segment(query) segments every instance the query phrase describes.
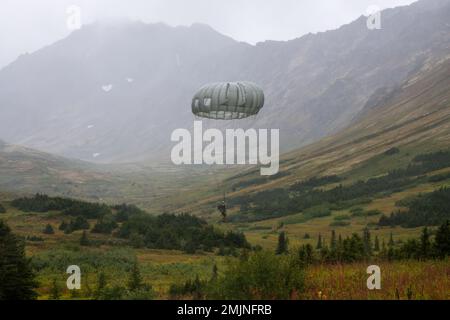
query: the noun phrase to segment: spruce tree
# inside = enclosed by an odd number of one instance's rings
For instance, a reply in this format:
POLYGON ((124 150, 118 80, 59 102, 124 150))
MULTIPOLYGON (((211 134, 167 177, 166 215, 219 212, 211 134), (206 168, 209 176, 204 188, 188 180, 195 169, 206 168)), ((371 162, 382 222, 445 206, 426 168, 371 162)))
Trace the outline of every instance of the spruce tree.
POLYGON ((0 219, 0 300, 29 300, 37 298, 37 294, 34 290, 37 286, 30 264, 30 260, 26 258, 25 254, 24 243, 13 234, 11 232, 10 228, 0 219))
POLYGON ((311 244, 305 244, 307 245, 302 245, 299 250, 299 258, 300 262, 304 265, 308 265, 313 263, 314 261, 314 257, 313 248, 311 244))
POLYGON ((283 231, 279 233, 278 241, 278 245, 276 250, 276 254, 278 255, 286 253, 288 250, 288 240, 284 231, 283 231))
POLYGON ((395 243, 394 242, 393 235, 391 231, 389 240, 388 245, 389 247, 393 247, 395 243))
POLYGON ((375 237, 374 250, 375 252, 379 252, 380 250, 380 248, 379 239, 377 235, 375 237))
POLYGON ((394 250, 394 242, 393 235, 394 234, 390 233, 390 238, 388 244, 387 257, 389 261, 392 261, 394 258, 395 251, 394 250))
POLYGON ((331 235, 330 246, 331 250, 335 250, 337 245, 336 235, 335 230, 332 230, 331 235))
POLYGON ((141 276, 137 260, 136 260, 133 265, 129 276, 128 284, 128 288, 130 291, 134 291, 139 289, 142 288, 143 285, 142 280, 142 276, 141 276))
POLYGON ((430 235, 427 227, 425 227, 424 229, 423 227, 422 233, 420 239, 420 254, 422 259, 427 259, 430 255, 431 243, 430 239, 430 235))
POLYGON ((336 257, 337 261, 342 261, 343 257, 344 248, 343 243, 343 242, 341 234, 339 234, 338 239, 336 251, 336 257))
POLYGON ((448 221, 447 221, 441 225, 437 231, 436 234, 435 238, 434 247, 436 254, 439 258, 445 258, 445 257, 450 255, 450 222, 448 221))
POLYGON ((366 257, 370 257, 372 254, 372 246, 371 239, 370 230, 366 227, 363 232, 363 233, 364 253, 366 257))
POLYGON ((383 258, 387 258, 388 252, 387 253, 387 248, 384 238, 383 239, 381 245, 381 250, 379 256, 383 258))
POLYGON ((318 240, 317 244, 316 249, 322 249, 322 237, 320 233, 319 234, 318 236, 318 240))

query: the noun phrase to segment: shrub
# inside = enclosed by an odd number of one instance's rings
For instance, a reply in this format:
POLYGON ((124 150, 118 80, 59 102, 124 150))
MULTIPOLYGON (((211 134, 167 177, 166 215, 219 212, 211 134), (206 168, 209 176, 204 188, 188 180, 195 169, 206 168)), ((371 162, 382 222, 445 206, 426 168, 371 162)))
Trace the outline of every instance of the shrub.
POLYGON ((391 148, 384 152, 385 155, 394 155, 400 152, 399 148, 395 147, 391 148))
POLYGON ((43 231, 44 234, 49 234, 47 235, 54 234, 54 230, 52 226, 49 224, 47 224, 43 231))
POLYGON ((283 255, 277 256, 273 253, 266 251, 251 253, 246 259, 228 260, 224 274, 215 281, 211 282, 209 288, 209 297, 219 299, 235 299, 239 300, 256 299, 289 299, 293 297, 304 289, 304 270, 298 258, 291 255, 283 255))
POLYGON ((366 212, 366 215, 369 216, 373 216, 382 214, 383 213, 379 210, 370 210, 366 212))
POLYGON ((344 215, 339 215, 334 217, 335 222, 336 221, 349 220, 351 217, 349 215, 343 214, 344 215))

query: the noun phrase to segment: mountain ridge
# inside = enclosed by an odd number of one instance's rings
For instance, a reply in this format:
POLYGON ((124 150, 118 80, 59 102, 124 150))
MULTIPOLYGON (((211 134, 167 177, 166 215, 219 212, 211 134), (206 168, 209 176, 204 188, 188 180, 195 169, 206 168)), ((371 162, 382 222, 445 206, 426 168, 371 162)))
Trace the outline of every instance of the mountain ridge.
POLYGON ((190 27, 172 27, 161 24, 149 25, 142 23, 114 25, 91 25, 73 33, 69 37, 32 54, 24 56, 0 71, 0 103, 5 109, 0 120, 0 137, 10 142, 69 157, 103 163, 120 162, 155 161, 170 162, 170 133, 177 128, 191 128, 194 119, 190 111, 190 100, 193 92, 207 82, 247 79, 260 84, 266 92, 266 105, 256 118, 228 124, 205 121, 204 127, 280 128, 282 152, 292 150, 317 140, 346 126, 360 112, 377 90, 394 87, 428 64, 434 64, 448 54, 450 41, 449 30, 445 23, 450 20, 450 3, 439 0, 426 1, 422 0, 411 5, 382 11, 382 30, 368 30, 363 16, 339 29, 305 36, 284 42, 265 42, 254 45, 238 42, 203 25, 194 25, 190 27))

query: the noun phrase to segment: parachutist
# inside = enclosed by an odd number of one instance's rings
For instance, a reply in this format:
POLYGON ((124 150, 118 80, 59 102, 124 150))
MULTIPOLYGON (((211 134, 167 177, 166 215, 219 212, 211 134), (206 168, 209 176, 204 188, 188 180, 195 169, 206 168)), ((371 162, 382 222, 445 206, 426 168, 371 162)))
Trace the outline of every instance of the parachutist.
POLYGON ((226 212, 227 210, 226 206, 225 201, 222 201, 222 203, 218 205, 217 209, 218 209, 221 214, 223 218, 223 222, 226 222, 226 218, 227 216, 226 212))

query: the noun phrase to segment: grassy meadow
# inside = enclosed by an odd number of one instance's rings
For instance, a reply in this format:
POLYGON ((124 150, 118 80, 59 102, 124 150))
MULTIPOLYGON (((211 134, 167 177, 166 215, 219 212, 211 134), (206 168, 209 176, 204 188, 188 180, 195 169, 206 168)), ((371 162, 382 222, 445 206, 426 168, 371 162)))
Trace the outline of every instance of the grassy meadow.
MULTIPOLYGON (((169 299, 169 287, 175 283, 181 283, 197 277, 204 280, 210 279, 215 264, 219 273, 224 271, 226 261, 235 257, 223 257, 213 253, 200 252, 195 254, 188 254, 175 250, 135 249, 127 245, 122 240, 109 236, 89 233, 90 241, 101 240, 101 245, 86 247, 79 246, 81 231, 66 234, 57 228, 64 218, 59 212, 39 213, 24 213, 5 203, 7 213, 1 214, 16 234, 23 236, 36 236, 44 241, 27 241, 27 255, 31 257, 37 273, 39 299, 49 299, 52 288, 52 283, 56 280, 61 291, 61 299, 85 299, 91 296, 97 285, 99 273, 104 272, 108 285, 125 285, 134 257, 138 260, 142 276, 145 283, 151 284, 156 293, 156 299, 169 299), (66 275, 65 268, 72 264, 80 265, 82 272, 82 289, 78 291, 70 291, 65 288, 66 275), (47 224, 52 224, 55 234, 47 235, 41 232, 47 224)), ((450 299, 450 264, 448 260, 442 261, 381 261, 370 262, 381 266, 382 274, 382 290, 368 291, 365 283, 367 279, 366 268, 371 263, 331 264, 321 264, 308 266, 305 272, 305 291, 292 298, 300 299, 450 299)), ((268 250, 276 250, 278 231, 283 230, 287 233, 290 247, 293 253, 300 244, 310 243, 315 246, 318 233, 322 234, 325 242, 329 240, 330 224, 335 217, 346 212, 335 212, 330 216, 297 223, 294 216, 281 227, 279 223, 287 218, 274 219, 250 224, 218 224, 217 227, 225 229, 232 228, 243 230, 249 242, 253 245, 259 245, 268 250), (310 239, 304 239, 304 233, 310 234, 310 239)), ((391 232, 396 242, 419 236, 420 228, 406 229, 398 227, 372 230, 372 234, 387 242, 391 232)), ((377 216, 372 217, 353 217, 349 226, 334 229, 343 236, 359 231, 377 216)), ((381 199, 377 202, 369 205, 371 209, 381 209, 390 199, 381 199)), ((396 195, 391 196, 396 200, 396 195)))

